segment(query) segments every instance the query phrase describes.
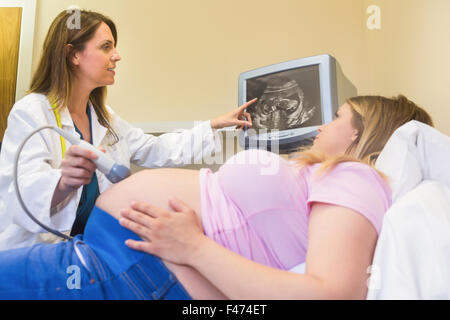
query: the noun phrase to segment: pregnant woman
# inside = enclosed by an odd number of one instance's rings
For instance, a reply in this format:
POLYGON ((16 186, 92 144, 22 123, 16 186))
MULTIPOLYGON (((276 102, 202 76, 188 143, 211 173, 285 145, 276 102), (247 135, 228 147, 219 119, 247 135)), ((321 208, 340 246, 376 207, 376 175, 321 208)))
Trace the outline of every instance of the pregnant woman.
POLYGON ((79 235, 70 241, 54 245, 41 244, 28 248, 0 252, 0 298, 51 299, 212 299, 364 299, 367 291, 366 282, 383 216, 391 202, 390 190, 382 174, 371 167, 392 133, 401 125, 414 119, 432 125, 429 114, 402 96, 392 99, 377 97, 358 97, 350 99, 339 109, 333 122, 322 126, 312 148, 300 153, 296 162, 289 162, 274 154, 259 150, 244 151, 231 158, 215 174, 208 170, 163 169, 143 171, 113 186, 99 197, 88 221, 84 235, 79 235), (287 270, 305 261, 306 274, 295 274, 287 270), (66 270, 79 270, 79 282, 69 283, 75 278, 66 270), (171 194, 180 199, 167 206, 167 199, 171 194))

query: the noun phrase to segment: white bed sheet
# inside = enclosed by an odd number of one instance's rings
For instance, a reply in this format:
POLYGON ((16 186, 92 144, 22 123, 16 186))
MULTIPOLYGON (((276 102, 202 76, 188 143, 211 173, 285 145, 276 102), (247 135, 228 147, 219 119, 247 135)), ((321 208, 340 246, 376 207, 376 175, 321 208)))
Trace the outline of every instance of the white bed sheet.
POLYGON ((425 180, 394 203, 388 212, 383 222, 383 227, 377 245, 374 257, 367 299, 450 299, 450 188, 439 182, 429 180, 425 180))
POLYGON ((393 193, 393 204, 386 214, 375 252, 367 299, 450 299, 450 138, 431 127, 416 121, 412 121, 397 129, 386 145, 375 166, 388 175, 393 193))

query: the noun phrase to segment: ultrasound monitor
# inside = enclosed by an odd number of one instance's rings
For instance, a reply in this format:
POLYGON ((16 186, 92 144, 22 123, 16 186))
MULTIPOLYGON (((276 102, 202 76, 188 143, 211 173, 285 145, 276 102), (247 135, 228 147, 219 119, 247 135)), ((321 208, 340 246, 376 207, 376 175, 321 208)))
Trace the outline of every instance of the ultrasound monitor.
POLYGON ((302 146, 309 146, 317 134, 318 126, 333 121, 333 115, 345 100, 357 94, 356 88, 346 79, 335 59, 328 54, 289 61, 260 68, 242 73, 239 77, 239 105, 256 98, 259 100, 247 109, 252 118, 253 128, 243 130, 239 136, 239 143, 244 149, 259 148, 288 153, 302 146))

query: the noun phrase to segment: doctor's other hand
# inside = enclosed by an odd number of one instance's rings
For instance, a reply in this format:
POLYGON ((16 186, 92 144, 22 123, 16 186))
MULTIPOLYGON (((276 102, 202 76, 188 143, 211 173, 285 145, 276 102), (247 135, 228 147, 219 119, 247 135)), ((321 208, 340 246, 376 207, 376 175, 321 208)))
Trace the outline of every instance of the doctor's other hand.
POLYGON ((211 121, 211 127, 214 129, 218 129, 230 126, 236 126, 236 129, 240 129, 246 126, 248 127, 252 127, 251 115, 244 110, 257 101, 257 98, 254 99, 245 103, 238 108, 232 111, 218 117, 212 120, 211 121))
POLYGON ((195 211, 181 200, 175 198, 171 198, 168 203, 174 211, 165 210, 147 203, 140 202, 132 203, 130 208, 122 209, 119 222, 122 226, 134 232, 141 237, 144 241, 138 241, 129 239, 124 243, 130 248, 159 256, 161 258, 174 263, 190 265, 196 252, 206 237, 203 233, 202 227, 198 221, 195 211))

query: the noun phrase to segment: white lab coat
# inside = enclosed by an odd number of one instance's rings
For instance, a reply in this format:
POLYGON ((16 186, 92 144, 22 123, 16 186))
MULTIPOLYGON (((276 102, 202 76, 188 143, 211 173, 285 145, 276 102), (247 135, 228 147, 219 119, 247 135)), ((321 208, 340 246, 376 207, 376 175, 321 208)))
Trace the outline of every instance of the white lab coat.
MULTIPOLYGON (((133 127, 117 115, 108 107, 112 117, 111 124, 119 137, 119 142, 111 146, 113 139, 105 127, 99 124, 95 111, 90 105, 92 120, 92 137, 94 146, 101 146, 118 163, 130 167, 130 163, 149 168, 178 166, 191 163, 201 163, 202 156, 207 156, 220 147, 220 142, 213 133, 209 121, 203 122, 191 130, 164 134, 157 137, 146 134, 140 129, 133 127)), ((32 221, 22 209, 17 199, 13 182, 13 166, 16 150, 25 137, 36 128, 46 125, 57 125, 55 116, 46 97, 41 94, 29 94, 14 105, 8 117, 8 125, 3 139, 0 160, 0 250, 16 248, 32 245, 41 242, 52 242, 56 239, 32 221)), ((19 169, 19 186, 22 197, 28 208, 38 220, 54 229, 64 232, 69 231, 74 221, 82 189, 75 190, 65 201, 54 208, 50 208, 54 191, 61 176, 62 153, 60 136, 52 130, 42 130, 29 139, 20 156, 19 169)), ((67 108, 61 110, 61 121, 63 130, 76 134, 75 128, 67 108)), ((96 170, 100 193, 104 192, 111 184, 104 174, 96 170)), ((66 150, 71 146, 66 140, 66 150)))

